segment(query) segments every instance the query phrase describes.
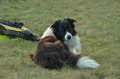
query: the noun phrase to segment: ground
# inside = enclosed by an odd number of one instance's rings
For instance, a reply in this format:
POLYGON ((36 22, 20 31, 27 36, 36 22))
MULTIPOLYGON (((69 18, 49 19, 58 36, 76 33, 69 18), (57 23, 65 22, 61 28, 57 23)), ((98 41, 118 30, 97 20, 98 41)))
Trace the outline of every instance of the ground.
POLYGON ((17 21, 23 22, 28 29, 33 33, 41 37, 46 28, 50 26, 55 21, 59 19, 61 20, 65 18, 71 18, 76 20, 75 27, 76 25, 76 30, 81 39, 82 47, 82 54, 86 55, 97 61, 97 62, 101 64, 100 68, 94 69, 80 69, 76 68, 64 67, 62 69, 58 70, 49 70, 39 66, 34 63, 27 54, 30 53, 34 53, 36 46, 38 42, 34 42, 20 39, 18 40, 9 39, 5 40, 0 40, 0 78, 3 79, 120 79, 120 26, 120 0, 68 0, 0 0, 0 19, 14 22, 17 21))

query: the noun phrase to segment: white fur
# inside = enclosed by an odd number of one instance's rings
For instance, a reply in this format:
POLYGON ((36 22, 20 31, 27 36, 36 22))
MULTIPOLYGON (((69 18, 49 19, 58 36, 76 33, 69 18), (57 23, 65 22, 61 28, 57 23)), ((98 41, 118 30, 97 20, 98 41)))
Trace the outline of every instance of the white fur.
POLYGON ((53 31, 49 26, 44 33, 41 38, 43 38, 47 36, 51 36, 55 37, 53 33, 53 31))
POLYGON ((99 64, 94 60, 89 58, 90 57, 84 56, 81 58, 80 57, 76 65, 78 68, 97 68, 101 65, 99 64))
MULTIPOLYGON (((65 40, 64 42, 68 47, 70 51, 74 54, 80 54, 81 52, 81 46, 80 39, 78 35, 73 35, 75 36, 71 36, 73 37, 69 40, 65 40), (77 53, 77 51, 78 51, 78 52, 77 53)), ((46 30, 41 38, 43 38, 47 36, 52 36, 56 38, 54 34, 53 35, 53 31, 52 28, 48 27, 47 30, 46 30)), ((67 36, 69 34, 68 32, 67 36)))
POLYGON ((81 52, 81 46, 80 39, 78 35, 75 35, 71 37, 73 38, 69 40, 65 40, 64 42, 68 47, 70 51, 74 54, 80 54, 81 52), (77 53, 77 51, 78 51, 78 52, 77 53))

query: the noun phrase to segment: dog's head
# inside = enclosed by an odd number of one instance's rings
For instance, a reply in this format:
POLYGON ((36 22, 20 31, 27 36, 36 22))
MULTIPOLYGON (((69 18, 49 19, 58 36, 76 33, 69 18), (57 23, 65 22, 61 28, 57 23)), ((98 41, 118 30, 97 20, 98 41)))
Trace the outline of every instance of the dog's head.
POLYGON ((69 40, 73 37, 72 36, 76 35, 76 31, 74 29, 75 27, 74 22, 77 22, 75 20, 67 18, 68 19, 60 20, 56 21, 50 28, 54 29, 53 30, 53 32, 57 39, 61 40, 62 41, 69 40))

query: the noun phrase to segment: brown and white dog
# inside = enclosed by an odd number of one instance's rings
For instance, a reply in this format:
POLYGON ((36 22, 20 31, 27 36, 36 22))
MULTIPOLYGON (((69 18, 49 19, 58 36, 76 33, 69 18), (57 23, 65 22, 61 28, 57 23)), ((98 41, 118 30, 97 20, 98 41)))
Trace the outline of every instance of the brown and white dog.
POLYGON ((43 34, 41 38, 43 38, 47 36, 52 36, 63 42, 65 43, 63 44, 66 44, 70 51, 74 54, 80 54, 81 52, 81 46, 80 39, 75 29, 74 21, 75 22, 77 22, 73 19, 67 18, 67 19, 55 21, 54 24, 53 23, 50 27, 49 26, 43 34))
POLYGON ((59 40, 52 36, 47 36, 43 38, 42 38, 39 42, 35 53, 33 54, 29 54, 29 55, 32 59, 33 61, 42 66, 46 68, 52 69, 56 69, 60 68, 65 65, 70 66, 77 66, 79 68, 97 68, 99 65, 95 60, 91 59, 88 57, 87 56, 77 55, 70 52, 69 49, 66 44, 65 44, 60 40, 59 40))

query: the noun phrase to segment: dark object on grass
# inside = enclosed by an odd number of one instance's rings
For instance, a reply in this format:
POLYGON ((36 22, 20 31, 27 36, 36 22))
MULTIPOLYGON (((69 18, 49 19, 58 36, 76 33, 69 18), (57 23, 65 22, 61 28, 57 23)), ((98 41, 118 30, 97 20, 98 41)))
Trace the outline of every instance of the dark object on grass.
POLYGON ((24 23, 20 22, 15 22, 13 23, 9 21, 1 20, 0 21, 0 34, 12 37, 18 37, 28 40, 35 41, 39 41, 39 40, 38 36, 35 35, 31 33, 28 29, 24 27, 24 23))

